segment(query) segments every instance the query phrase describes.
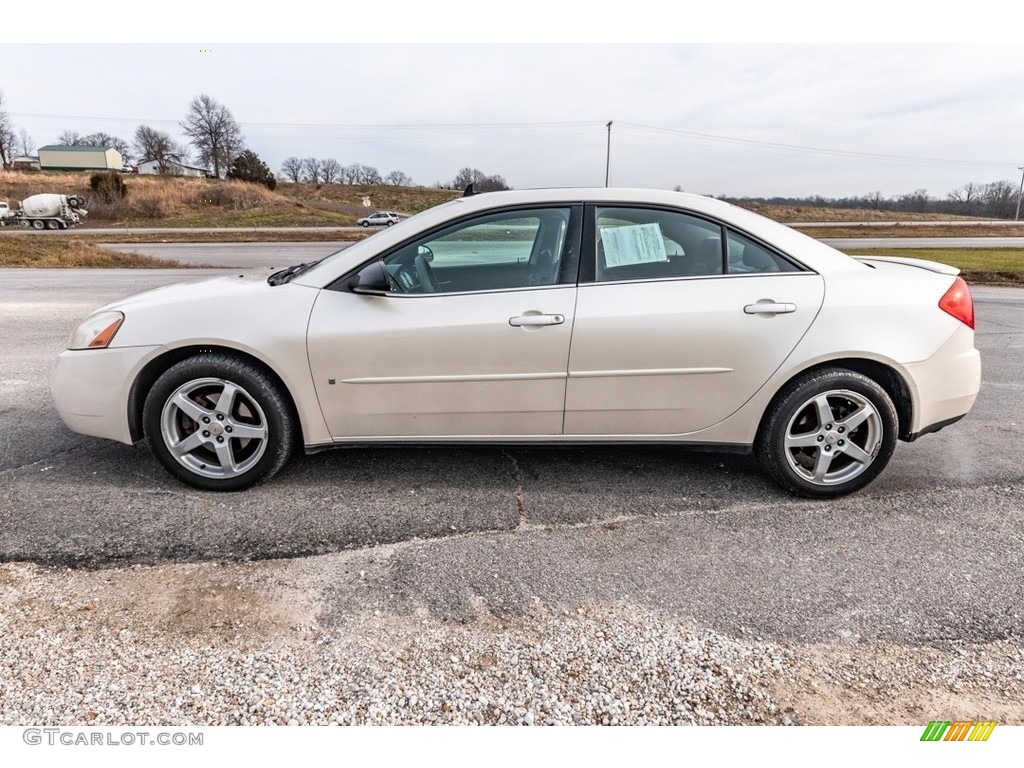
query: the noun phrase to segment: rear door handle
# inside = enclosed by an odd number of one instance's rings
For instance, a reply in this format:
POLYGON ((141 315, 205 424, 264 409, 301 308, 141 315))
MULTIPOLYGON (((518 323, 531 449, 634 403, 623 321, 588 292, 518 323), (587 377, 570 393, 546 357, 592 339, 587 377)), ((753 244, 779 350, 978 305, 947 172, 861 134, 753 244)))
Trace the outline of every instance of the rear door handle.
POLYGON ((549 326, 564 323, 565 319, 564 315, 556 314, 528 314, 509 318, 509 322, 510 326, 517 327, 549 326))
POLYGON ((758 302, 758 303, 747 305, 743 308, 746 314, 782 314, 795 312, 797 306, 792 303, 758 302))

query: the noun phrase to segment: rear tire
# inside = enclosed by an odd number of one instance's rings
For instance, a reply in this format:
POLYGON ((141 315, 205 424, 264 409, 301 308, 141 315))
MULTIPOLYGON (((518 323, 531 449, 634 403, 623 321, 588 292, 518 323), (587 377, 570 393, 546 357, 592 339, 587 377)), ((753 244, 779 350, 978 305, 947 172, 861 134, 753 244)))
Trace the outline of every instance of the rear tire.
POLYGON ((756 454, 764 470, 786 489, 799 495, 810 497, 836 497, 857 491, 872 482, 888 463, 894 451, 898 434, 898 417, 891 398, 877 382, 852 370, 833 368, 805 375, 786 386, 766 412, 755 447, 756 454))
POLYGON ((169 472, 187 484, 204 490, 231 491, 243 489, 270 478, 286 464, 299 439, 298 423, 287 395, 271 376, 255 365, 224 354, 211 354, 189 358, 174 365, 157 379, 145 401, 143 417, 145 431, 155 455, 169 472))
POLYGON ((30 222, 32 228, 38 230, 43 230, 45 227, 45 222, 41 220, 34 220, 30 222))

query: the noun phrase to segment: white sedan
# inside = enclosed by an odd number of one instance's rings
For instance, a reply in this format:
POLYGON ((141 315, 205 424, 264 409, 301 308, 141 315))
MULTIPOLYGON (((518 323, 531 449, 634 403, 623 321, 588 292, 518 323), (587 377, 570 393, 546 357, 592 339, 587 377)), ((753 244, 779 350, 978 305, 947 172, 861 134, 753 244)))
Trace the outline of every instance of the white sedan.
POLYGON ((764 469, 786 489, 807 496, 835 496, 863 488, 887 465, 898 439, 910 441, 957 421, 971 409, 981 383, 971 294, 954 267, 908 258, 852 258, 780 224, 713 199, 673 192, 615 189, 564 189, 490 193, 465 197, 426 211, 315 264, 295 266, 266 277, 224 277, 166 287, 112 303, 84 320, 57 361, 52 388, 57 411, 73 431, 132 444, 146 437, 168 471, 190 485, 211 490, 238 490, 274 475, 300 445, 307 453, 334 446, 383 443, 598 444, 679 444, 756 455, 764 469))

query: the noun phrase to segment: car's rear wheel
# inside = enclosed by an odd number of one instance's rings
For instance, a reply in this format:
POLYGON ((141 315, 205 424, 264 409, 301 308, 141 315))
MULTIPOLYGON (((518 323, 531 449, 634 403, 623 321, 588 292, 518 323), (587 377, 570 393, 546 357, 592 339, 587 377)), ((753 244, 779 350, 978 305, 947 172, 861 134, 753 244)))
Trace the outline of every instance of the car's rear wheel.
POLYGON ((797 379, 783 390, 766 413, 756 447, 757 456, 765 470, 785 488, 800 495, 815 497, 833 497, 853 492, 869 484, 886 466, 894 452, 898 431, 898 418, 891 398, 876 381, 853 371, 838 368, 819 371, 797 379))
POLYGON ((216 354, 193 357, 175 364, 157 379, 146 399, 143 415, 146 434, 156 456, 171 473, 189 485, 207 490, 240 490, 270 477, 286 464, 297 439, 297 429, 290 404, 278 383, 264 371, 249 363, 229 356, 216 354))

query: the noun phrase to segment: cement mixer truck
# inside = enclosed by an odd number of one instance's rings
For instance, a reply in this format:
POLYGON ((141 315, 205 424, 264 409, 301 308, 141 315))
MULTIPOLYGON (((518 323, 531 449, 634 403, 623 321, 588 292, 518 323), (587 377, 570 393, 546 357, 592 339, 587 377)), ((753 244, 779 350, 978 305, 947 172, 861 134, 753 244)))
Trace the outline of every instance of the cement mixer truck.
POLYGON ((85 198, 72 195, 48 194, 37 194, 24 199, 12 209, 6 201, 0 201, 0 226, 19 226, 25 228, 59 230, 77 225, 80 221, 80 217, 86 215, 85 198))

